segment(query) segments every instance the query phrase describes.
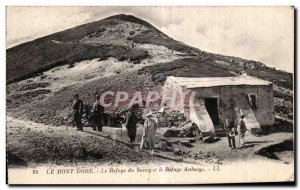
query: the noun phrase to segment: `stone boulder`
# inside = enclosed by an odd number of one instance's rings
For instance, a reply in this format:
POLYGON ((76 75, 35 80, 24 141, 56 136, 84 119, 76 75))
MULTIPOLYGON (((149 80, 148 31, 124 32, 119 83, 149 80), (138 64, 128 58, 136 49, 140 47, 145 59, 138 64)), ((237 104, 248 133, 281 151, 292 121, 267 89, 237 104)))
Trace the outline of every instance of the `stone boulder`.
POLYGON ((215 137, 211 135, 212 136, 205 137, 203 138, 203 142, 206 143, 214 143, 220 140, 220 138, 219 137, 215 137))
POLYGON ((175 148, 173 153, 175 154, 173 155, 182 155, 182 151, 180 149, 176 148, 175 148))
POLYGON ((162 135, 165 137, 196 137, 201 136, 201 133, 197 126, 194 125, 193 126, 191 121, 186 121, 188 122, 183 123, 178 127, 176 127, 174 126, 166 130, 164 134, 162 135))
POLYGON ((157 145, 157 148, 161 150, 166 150, 167 146, 168 146, 166 142, 162 141, 159 141, 157 145))
POLYGON ((185 141, 181 141, 181 144, 186 147, 190 147, 189 148, 194 146, 187 140, 183 140, 185 141))
POLYGON ((181 131, 181 136, 186 137, 195 137, 200 136, 200 131, 196 125, 192 125, 192 123, 193 122, 189 121, 185 123, 179 128, 183 131, 181 131))
POLYGON ((190 143, 195 143, 197 139, 195 138, 191 138, 187 139, 190 143))
POLYGON ((159 139, 159 142, 163 142, 167 144, 167 146, 172 146, 172 145, 174 141, 175 140, 163 139, 159 139))
POLYGON ((182 130, 175 127, 171 127, 165 131, 163 135, 165 137, 181 137, 181 132, 182 130))

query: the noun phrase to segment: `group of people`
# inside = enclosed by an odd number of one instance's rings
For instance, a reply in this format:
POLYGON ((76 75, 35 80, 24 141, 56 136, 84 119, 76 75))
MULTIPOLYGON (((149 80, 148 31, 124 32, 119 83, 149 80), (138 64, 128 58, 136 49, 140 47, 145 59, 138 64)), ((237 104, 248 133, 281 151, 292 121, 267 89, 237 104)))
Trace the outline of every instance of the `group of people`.
MULTIPOLYGON (((141 149, 148 148, 150 149, 150 153, 153 154, 154 152, 154 146, 155 134, 157 127, 157 123, 152 113, 148 113, 145 121, 144 122, 144 126, 141 144, 140 147, 141 149)), ((104 108, 100 103, 100 97, 96 94, 96 99, 88 115, 88 119, 92 126, 93 130, 98 130, 102 134, 104 108)), ((125 120, 123 124, 125 125, 129 139, 131 144, 134 144, 136 140, 136 135, 138 119, 136 114, 137 108, 136 106, 132 106, 128 111, 125 116, 125 120)), ((81 121, 83 113, 83 101, 79 99, 79 95, 76 94, 72 105, 73 111, 73 120, 76 125, 77 130, 83 131, 83 127, 81 121)))
POLYGON ((240 148, 243 148, 244 146, 244 142, 245 134, 247 130, 244 120, 245 115, 241 115, 239 121, 238 120, 238 125, 239 126, 235 127, 229 123, 229 119, 227 118, 225 119, 224 128, 225 129, 228 140, 229 146, 232 149, 236 149, 235 136, 238 136, 240 148))
MULTIPOLYGON (((158 126, 157 120, 155 119, 153 113, 148 113, 144 122, 144 125, 142 139, 140 144, 140 148, 142 149, 146 148, 150 149, 150 153, 153 154, 154 150, 155 133, 158 126)), ((244 140, 246 131, 247 131, 246 126, 244 120, 244 115, 241 115, 237 127, 231 125, 227 117, 224 124, 224 129, 226 130, 229 146, 232 149, 236 149, 235 136, 238 136, 240 148, 243 148, 244 144, 244 140)), ((104 108, 100 105, 100 97, 96 94, 96 99, 89 114, 88 119, 93 129, 102 133, 103 119, 104 108)), ((136 135, 138 120, 136 113, 138 108, 136 106, 132 106, 128 111, 125 116, 125 120, 123 124, 126 127, 128 136, 131 144, 134 144, 136 140, 136 135)), ((77 130, 83 131, 83 127, 81 122, 81 118, 83 114, 83 102, 79 99, 79 95, 77 93, 73 102, 73 120, 77 126, 77 130)))
MULTIPOLYGON (((103 119, 102 119, 104 111, 104 109, 100 104, 100 98, 97 94, 96 96, 96 99, 91 110, 88 111, 87 118, 91 124, 91 125, 94 130, 98 130, 101 134, 102 133, 103 119)), ((72 105, 73 111, 73 120, 76 125, 77 129, 78 130, 83 131, 83 128, 81 120, 82 120, 83 110, 84 104, 83 106, 83 101, 79 99, 79 95, 77 94, 75 94, 75 98, 72 105)))
MULTIPOLYGON (((158 127, 157 122, 154 118, 154 116, 151 112, 149 113, 148 113, 144 122, 144 126, 143 130, 142 139, 140 144, 140 148, 143 149, 147 148, 150 149, 150 154, 153 155, 154 151, 155 131, 156 133, 157 125, 158 127)), ((125 122, 124 124, 127 130, 127 133, 130 140, 130 143, 134 144, 136 139, 136 134, 138 119, 136 115, 136 108, 132 107, 128 113, 127 112, 125 122)))

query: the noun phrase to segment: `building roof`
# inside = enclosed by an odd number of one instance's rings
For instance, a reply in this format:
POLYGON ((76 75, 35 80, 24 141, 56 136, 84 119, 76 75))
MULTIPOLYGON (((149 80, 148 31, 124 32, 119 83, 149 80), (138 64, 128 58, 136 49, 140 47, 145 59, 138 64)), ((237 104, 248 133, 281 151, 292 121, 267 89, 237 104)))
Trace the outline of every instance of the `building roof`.
POLYGON ((199 88, 206 87, 227 86, 237 86, 241 85, 257 86, 268 85, 272 84, 271 82, 267 81, 247 75, 248 74, 242 74, 242 75, 231 77, 213 77, 197 78, 181 77, 177 77, 171 76, 167 78, 167 80, 171 80, 178 84, 180 86, 186 86, 186 88, 199 88))

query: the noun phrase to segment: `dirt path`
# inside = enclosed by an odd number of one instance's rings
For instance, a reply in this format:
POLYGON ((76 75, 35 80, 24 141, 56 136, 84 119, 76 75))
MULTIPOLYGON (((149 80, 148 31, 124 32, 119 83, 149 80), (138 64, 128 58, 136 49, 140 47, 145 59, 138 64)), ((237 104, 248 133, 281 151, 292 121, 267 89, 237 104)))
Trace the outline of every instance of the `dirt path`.
MULTIPOLYGON (((115 163, 119 164, 126 163, 138 163, 145 164, 149 163, 176 162, 205 165, 210 164, 229 164, 237 161, 266 160, 279 163, 293 164, 293 151, 278 152, 278 156, 279 160, 272 160, 266 157, 255 154, 255 152, 265 147, 280 143, 293 137, 293 133, 276 133, 260 137, 256 137, 249 134, 246 137, 246 144, 245 148, 231 150, 228 146, 227 138, 223 137, 217 142, 209 144, 201 141, 196 141, 191 148, 185 147, 179 143, 177 144, 172 144, 173 148, 181 151, 183 155, 175 155, 173 151, 163 151, 157 150, 155 156, 151 156, 148 151, 139 149, 139 144, 141 140, 142 128, 140 125, 137 129, 137 137, 135 147, 128 143, 129 140, 125 129, 117 128, 104 127, 102 134, 89 127, 84 127, 84 132, 76 131, 75 127, 65 126, 55 127, 17 119, 11 117, 7 117, 7 150, 9 159, 9 165, 27 165, 45 163, 61 164, 70 163, 115 163)), ((165 129, 160 128, 157 132, 156 137, 160 140, 165 129)), ((180 141, 184 139, 180 138, 176 139, 180 141)))
MULTIPOLYGON (((209 143, 197 142, 193 144, 194 146, 190 148, 180 146, 179 144, 174 146, 183 150, 183 151, 199 153, 199 155, 205 156, 217 158, 224 164, 236 161, 244 160, 242 161, 262 159, 265 160, 269 160, 271 159, 256 154, 256 152, 264 147, 268 147, 272 145, 280 143, 286 140, 292 139, 293 135, 292 133, 275 133, 270 135, 258 137, 253 136, 249 134, 245 139, 245 143, 244 148, 240 148, 235 149, 231 150, 228 145, 228 141, 226 137, 222 137, 218 142, 213 143, 209 143)), ((280 161, 284 162, 288 160, 290 161, 290 157, 284 158, 280 161)), ((239 147, 238 138, 236 136, 236 143, 237 147, 239 147)))
POLYGON ((63 126, 57 127, 34 123, 34 122, 15 119, 16 118, 7 117, 7 142, 8 164, 11 165, 27 165, 45 163, 61 164, 66 163, 91 162, 102 163, 144 163, 161 162, 165 160, 153 157, 146 151, 142 151, 137 147, 132 147, 126 139, 127 135, 123 132, 122 139, 113 139, 115 134, 114 129, 108 128, 104 128, 103 134, 100 134, 91 130, 91 128, 85 128, 85 132, 76 131, 75 128, 68 126, 63 126), (102 135, 104 134, 113 134, 111 135, 102 135))

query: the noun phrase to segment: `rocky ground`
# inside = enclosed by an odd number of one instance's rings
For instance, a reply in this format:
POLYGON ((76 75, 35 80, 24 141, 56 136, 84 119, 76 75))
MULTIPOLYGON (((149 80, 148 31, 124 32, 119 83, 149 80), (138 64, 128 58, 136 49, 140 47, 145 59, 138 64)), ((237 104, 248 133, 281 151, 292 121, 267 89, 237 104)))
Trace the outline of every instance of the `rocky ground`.
MULTIPOLYGON (((126 133, 126 129, 106 127, 103 128, 103 134, 93 131, 91 127, 85 127, 83 132, 77 131, 73 126, 61 126, 57 127, 49 125, 38 124, 33 122, 7 117, 7 157, 9 167, 30 166, 42 164, 53 164, 57 165, 66 164, 94 163, 117 164, 124 164, 128 163, 133 164, 137 163, 142 164, 153 163, 174 162, 198 164, 204 165, 215 164, 220 165, 242 160, 248 160, 265 159, 284 164, 293 164, 293 133, 281 132, 258 137, 248 134, 246 137, 246 144, 244 148, 231 150, 228 146, 227 137, 222 137, 211 143, 198 137, 192 138, 170 138, 162 137, 167 128, 159 128, 156 135, 155 152, 154 156, 150 155, 148 150, 139 150, 139 144, 141 140, 142 126, 138 126, 136 144, 133 146, 128 143, 128 138, 126 133)), ((237 141, 237 148, 239 146, 237 141)))

